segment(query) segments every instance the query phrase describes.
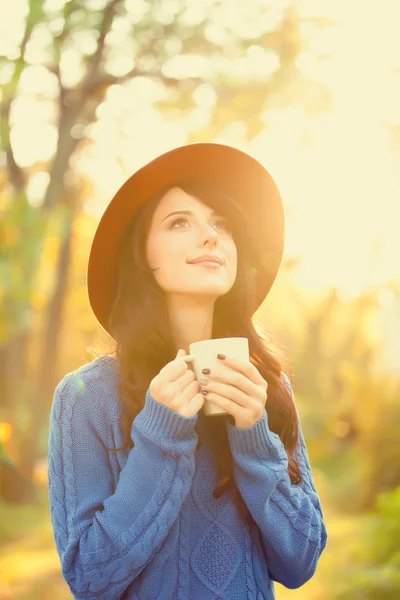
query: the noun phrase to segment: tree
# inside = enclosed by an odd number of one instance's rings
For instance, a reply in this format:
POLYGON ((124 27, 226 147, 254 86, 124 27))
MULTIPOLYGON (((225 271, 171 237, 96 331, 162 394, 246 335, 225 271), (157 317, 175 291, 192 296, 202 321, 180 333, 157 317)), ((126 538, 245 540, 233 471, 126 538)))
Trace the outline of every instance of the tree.
MULTIPOLYGON (((110 86, 123 85, 137 77, 147 77, 162 83, 169 92, 169 98, 157 105, 167 113, 173 108, 181 115, 193 109, 195 93, 200 86, 208 85, 217 96, 209 124, 202 135, 210 139, 226 124, 234 120, 243 120, 249 138, 262 127, 261 112, 270 106, 300 101, 308 111, 322 110, 328 99, 322 88, 304 78, 295 66, 295 60, 303 45, 299 32, 300 20, 290 6, 272 28, 270 22, 273 3, 255 2, 251 6, 211 0, 199 6, 188 1, 160 2, 120 0, 69 0, 62 5, 30 0, 26 6, 25 28, 11 76, 4 86, 1 107, 1 136, 7 164, 1 178, 0 198, 2 251, 0 263, 4 292, 0 300, 0 356, 3 372, 0 380, 2 404, 14 422, 21 404, 30 407, 30 424, 21 440, 20 459, 21 467, 29 476, 39 451, 39 433, 47 425, 49 404, 55 382, 63 308, 71 259, 71 245, 74 220, 82 207, 82 189, 86 183, 74 178, 74 161, 84 146, 89 143, 88 127, 98 119, 99 107, 105 99, 110 86), (36 159, 28 166, 20 164, 13 139, 13 114, 24 91, 23 82, 40 65, 49 81, 56 82, 56 92, 52 100, 56 109, 48 124, 56 131, 57 142, 53 155, 46 161, 36 159), (48 237, 58 237, 58 253, 52 269, 52 288, 47 297, 41 343, 36 357, 35 376, 27 382, 27 359, 34 329, 33 298, 38 295, 37 282, 48 237), (266 75, 237 76, 230 71, 232 66, 258 55, 262 62, 265 51, 276 55, 276 69, 266 75), (203 56, 205 68, 204 73, 180 72, 172 64, 177 58, 203 56), (30 182, 39 174, 47 174, 47 184, 40 201, 33 204, 29 196, 30 182), (72 84, 68 79, 67 64, 75 60, 77 74, 72 84), (33 48, 40 48, 45 58, 35 58, 33 48), (226 22, 227 17, 239 13, 239 17, 226 22)), ((36 97, 35 102, 43 102, 47 93, 45 89, 36 97)), ((318 26, 325 26, 328 22, 315 19, 318 26)), ((11 64, 3 59, 1 69, 11 64)))

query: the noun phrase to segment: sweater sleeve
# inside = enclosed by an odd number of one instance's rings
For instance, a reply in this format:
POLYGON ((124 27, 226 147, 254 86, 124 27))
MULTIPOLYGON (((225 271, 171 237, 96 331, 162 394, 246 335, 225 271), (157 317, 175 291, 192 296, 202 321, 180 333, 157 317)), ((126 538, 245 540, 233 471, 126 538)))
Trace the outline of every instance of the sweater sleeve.
MULTIPOLYGON (((265 552, 270 578, 291 589, 299 588, 311 578, 315 572, 319 558, 327 543, 327 533, 321 503, 313 481, 306 445, 299 421, 299 439, 296 449, 296 455, 303 481, 299 484, 292 484, 288 472, 288 457, 280 437, 269 429, 267 413, 265 409, 263 417, 250 428, 240 429, 228 423, 228 433, 234 464, 235 479, 244 501, 260 530, 265 552)), ((294 400, 294 396, 288 379, 283 373, 283 378, 294 400)))
POLYGON ((184 417, 153 399, 147 389, 144 406, 132 423, 131 436, 135 446, 130 449, 126 463, 120 472, 116 485, 113 478, 107 447, 115 446, 111 434, 112 424, 117 424, 116 403, 111 393, 100 381, 84 381, 69 373, 57 386, 51 407, 48 452, 48 489, 52 524, 57 550, 60 557, 63 576, 75 598, 79 600, 115 600, 121 597, 128 586, 141 572, 160 548, 178 517, 181 507, 190 489, 194 473, 194 456, 197 440, 195 425, 198 415, 190 418, 184 417))

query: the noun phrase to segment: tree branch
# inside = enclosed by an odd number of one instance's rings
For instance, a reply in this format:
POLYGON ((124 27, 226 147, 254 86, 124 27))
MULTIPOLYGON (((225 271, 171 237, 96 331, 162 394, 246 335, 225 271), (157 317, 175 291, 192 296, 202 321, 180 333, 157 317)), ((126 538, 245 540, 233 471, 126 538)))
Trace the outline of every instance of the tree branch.
POLYGON ((86 75, 82 86, 85 91, 88 86, 92 85, 93 80, 97 79, 98 72, 103 58, 105 43, 105 39, 112 25, 117 5, 121 3, 121 0, 113 0, 105 7, 103 19, 101 24, 99 37, 96 50, 92 56, 86 75))
POLYGON ((16 94, 21 77, 26 65, 25 58, 26 48, 36 22, 37 9, 35 0, 30 0, 28 14, 26 20, 24 33, 20 47, 20 55, 15 64, 14 72, 8 85, 4 86, 4 99, 0 107, 1 112, 0 129, 1 138, 4 140, 9 178, 15 190, 19 191, 25 186, 25 177, 23 169, 16 162, 10 138, 10 123, 9 119, 11 106, 16 94))

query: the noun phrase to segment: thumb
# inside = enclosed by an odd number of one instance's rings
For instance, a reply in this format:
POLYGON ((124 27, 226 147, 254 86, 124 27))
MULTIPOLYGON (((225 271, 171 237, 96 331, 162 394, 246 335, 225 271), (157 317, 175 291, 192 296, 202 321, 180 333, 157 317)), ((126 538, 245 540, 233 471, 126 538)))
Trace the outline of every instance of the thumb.
POLYGON ((186 355, 186 351, 183 349, 179 349, 177 354, 176 357, 176 358, 182 356, 186 355))

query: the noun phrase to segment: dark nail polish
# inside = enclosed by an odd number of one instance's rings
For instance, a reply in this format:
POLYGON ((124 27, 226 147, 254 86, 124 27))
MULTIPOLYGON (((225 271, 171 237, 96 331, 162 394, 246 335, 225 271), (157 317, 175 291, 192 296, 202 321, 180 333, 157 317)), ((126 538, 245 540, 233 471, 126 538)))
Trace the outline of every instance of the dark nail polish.
POLYGON ((210 369, 208 368, 204 368, 203 370, 202 368, 202 373, 204 374, 208 374, 210 373, 210 369))
POLYGON ((226 358, 226 355, 222 354, 223 353, 218 353, 217 356, 218 359, 223 360, 226 358))

